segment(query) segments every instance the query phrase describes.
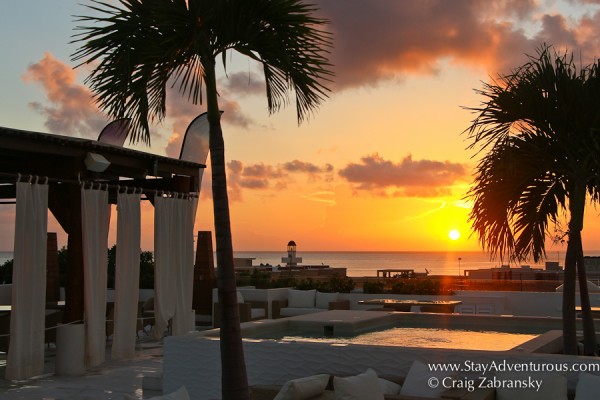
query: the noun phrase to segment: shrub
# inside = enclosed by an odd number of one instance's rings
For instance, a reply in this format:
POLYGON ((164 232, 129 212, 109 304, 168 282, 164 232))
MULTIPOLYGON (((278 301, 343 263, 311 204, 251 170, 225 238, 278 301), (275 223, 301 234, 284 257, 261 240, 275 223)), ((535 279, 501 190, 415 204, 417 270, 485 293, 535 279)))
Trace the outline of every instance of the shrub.
POLYGON ((299 290, 310 290, 315 289, 321 292, 330 293, 340 292, 341 293, 348 293, 355 288, 355 282, 350 278, 345 276, 335 275, 324 281, 316 281, 311 278, 304 279, 296 283, 295 288, 299 290))
POLYGON ((1 265, 0 266, 0 284, 11 284, 12 282, 13 260, 14 259, 11 259, 6 261, 1 265))
POLYGON ((363 285, 363 291, 364 293, 373 294, 381 294, 385 292, 384 287, 385 289, 385 283, 380 281, 365 281, 363 285))
POLYGON ((333 293, 337 292, 344 293, 348 293, 352 291, 355 287, 355 283, 350 277, 345 276, 333 275, 327 283, 328 287, 328 291, 333 293))
POLYGON ((428 279, 403 279, 392 285, 391 293, 398 294, 407 294, 430 295, 434 295, 451 294, 451 291, 441 285, 440 280, 428 279))

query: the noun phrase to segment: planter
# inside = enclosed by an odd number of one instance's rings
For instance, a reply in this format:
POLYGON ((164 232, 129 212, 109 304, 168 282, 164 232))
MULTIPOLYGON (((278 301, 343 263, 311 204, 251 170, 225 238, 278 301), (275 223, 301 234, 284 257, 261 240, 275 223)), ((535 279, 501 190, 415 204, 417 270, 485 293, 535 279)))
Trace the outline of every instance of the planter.
POLYGON ((85 371, 84 357, 85 347, 85 328, 82 322, 77 324, 59 325, 57 328, 57 337, 56 362, 55 373, 58 375, 67 375, 74 376, 83 375, 85 371))

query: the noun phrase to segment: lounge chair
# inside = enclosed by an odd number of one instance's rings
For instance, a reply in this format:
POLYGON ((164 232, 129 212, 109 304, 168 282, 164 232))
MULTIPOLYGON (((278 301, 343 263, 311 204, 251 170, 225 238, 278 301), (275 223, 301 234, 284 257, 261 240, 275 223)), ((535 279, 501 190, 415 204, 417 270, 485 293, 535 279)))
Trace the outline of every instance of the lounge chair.
MULTIPOLYGON (((247 322, 266 318, 268 314, 268 302, 264 301, 245 301, 241 293, 238 290, 237 296, 240 319, 240 322, 247 322)), ((220 303, 214 303, 213 312, 213 327, 220 327, 221 323, 220 308, 220 303)))
POLYGON ((339 293, 322 293, 315 290, 302 290, 288 289, 288 300, 275 300, 272 304, 272 315, 273 319, 284 317, 288 317, 331 310, 350 310, 350 300, 339 300, 339 293))

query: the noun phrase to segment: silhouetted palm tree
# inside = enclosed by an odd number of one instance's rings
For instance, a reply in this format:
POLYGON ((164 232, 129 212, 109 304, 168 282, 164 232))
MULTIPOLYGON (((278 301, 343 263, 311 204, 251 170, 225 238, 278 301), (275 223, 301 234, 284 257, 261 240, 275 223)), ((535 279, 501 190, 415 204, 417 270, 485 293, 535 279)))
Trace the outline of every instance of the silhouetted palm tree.
POLYGON ((478 92, 486 98, 480 107, 470 109, 478 115, 467 130, 472 147, 480 147, 480 152, 487 151, 478 164, 474 184, 468 195, 474 202, 470 219, 483 247, 494 256, 507 256, 512 259, 523 260, 531 256, 537 261, 545 257, 545 242, 549 235, 549 223, 558 224, 564 215, 568 220, 568 242, 565 263, 563 303, 563 332, 565 353, 576 354, 575 280, 578 272, 583 317, 586 354, 594 354, 596 350, 595 332, 590 308, 581 236, 586 201, 598 202, 600 164, 600 67, 598 63, 578 68, 571 55, 559 54, 550 47, 545 45, 538 52, 538 57, 530 56, 528 62, 508 75, 499 77, 498 81, 487 84, 478 92))
POLYGON ((223 135, 221 128, 215 67, 219 57, 226 68, 226 52, 231 49, 262 64, 266 85, 266 95, 270 113, 287 104, 289 92, 294 92, 298 122, 303 121, 327 96, 328 91, 323 82, 331 76, 325 51, 331 46, 331 36, 321 28, 327 21, 313 16, 316 8, 296 0, 119 0, 119 6, 107 1, 96 1, 88 7, 97 15, 81 17, 81 21, 90 23, 76 39, 83 43, 74 56, 75 61, 94 65, 94 69, 87 80, 101 108, 115 118, 131 117, 133 129, 131 135, 134 140, 150 141, 148 118, 160 120, 165 116, 166 85, 174 85, 195 104, 202 102, 202 92, 204 88, 210 131, 210 148, 218 275, 219 301, 222 306, 221 349, 223 399, 248 398, 248 389, 237 306, 229 207, 228 203, 223 135))

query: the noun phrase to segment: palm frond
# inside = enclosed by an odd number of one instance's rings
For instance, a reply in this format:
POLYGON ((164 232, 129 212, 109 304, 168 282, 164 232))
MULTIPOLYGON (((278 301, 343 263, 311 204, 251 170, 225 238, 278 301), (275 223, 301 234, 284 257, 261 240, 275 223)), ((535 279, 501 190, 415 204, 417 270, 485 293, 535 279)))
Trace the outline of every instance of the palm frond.
MULTIPOLYGON (((219 37, 221 44, 218 48, 220 52, 231 48, 263 64, 265 78, 268 107, 272 114, 289 103, 289 93, 294 92, 298 122, 304 121, 328 95, 329 89, 325 86, 333 77, 327 57, 328 51, 332 45, 332 35, 320 28, 328 21, 312 16, 316 11, 315 7, 297 0, 256 0, 251 2, 245 2, 246 8, 237 6, 235 10, 227 9, 229 15, 234 14, 233 21, 244 19, 251 21, 233 27, 227 22, 228 28, 219 37)), ((224 2, 225 6, 232 2, 224 2)))

